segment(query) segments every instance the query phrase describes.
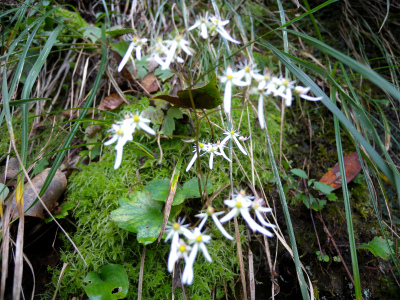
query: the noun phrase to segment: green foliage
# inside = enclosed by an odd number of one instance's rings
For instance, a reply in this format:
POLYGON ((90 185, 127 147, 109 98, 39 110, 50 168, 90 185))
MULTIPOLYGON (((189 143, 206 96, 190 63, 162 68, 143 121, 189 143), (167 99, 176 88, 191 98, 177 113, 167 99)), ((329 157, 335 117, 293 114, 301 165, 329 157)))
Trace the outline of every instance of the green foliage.
POLYGON ((127 274, 123 267, 121 265, 113 264, 108 264, 101 269, 99 273, 91 272, 86 276, 85 281, 90 283, 84 288, 87 294, 91 300, 109 300, 124 299, 128 291, 129 286, 129 282, 127 274))
POLYGON ((357 249, 362 249, 369 250, 374 256, 378 256, 384 259, 388 259, 390 255, 391 252, 390 247, 392 247, 393 243, 393 242, 389 240, 388 239, 387 243, 383 237, 374 237, 374 239, 368 243, 357 247, 357 249))
POLYGON ((183 115, 181 111, 180 111, 178 107, 171 107, 168 111, 164 121, 164 133, 167 135, 172 135, 172 134, 175 129, 175 120, 173 119, 181 119, 183 115))
POLYGON ((9 189, 8 188, 5 184, 1 183, 0 184, 0 205, 2 205, 4 201, 7 197, 9 193, 9 189))

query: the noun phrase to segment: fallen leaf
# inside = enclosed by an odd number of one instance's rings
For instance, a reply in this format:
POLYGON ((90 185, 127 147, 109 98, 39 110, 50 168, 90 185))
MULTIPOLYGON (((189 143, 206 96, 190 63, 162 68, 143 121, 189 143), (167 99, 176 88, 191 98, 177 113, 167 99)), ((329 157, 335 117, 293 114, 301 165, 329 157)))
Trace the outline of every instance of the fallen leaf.
POLYGON ((157 95, 149 100, 160 99, 167 101, 175 106, 183 108, 192 108, 192 104, 190 94, 191 94, 196 109, 211 109, 216 107, 221 104, 222 104, 222 100, 219 91, 217 87, 217 80, 215 74, 209 83, 199 88, 188 89, 184 90, 179 90, 176 97, 171 95, 157 95))
POLYGON ((108 96, 102 100, 98 107, 98 109, 105 110, 113 110, 119 107, 124 101, 124 99, 117 93, 115 93, 108 96))
MULTIPOLYGON (((41 197, 43 201, 49 210, 53 209, 61 195, 65 192, 67 185, 67 180, 65 174, 58 170, 54 176, 54 177, 46 191, 41 197)), ((23 195, 24 205, 25 210, 31 206, 36 199, 36 195, 31 185, 27 184, 23 195)), ((45 181, 50 170, 50 168, 48 168, 32 179, 33 184, 38 193, 41 189, 45 181)), ((43 219, 44 217, 43 211, 44 209, 40 201, 38 201, 32 206, 30 210, 25 213, 26 216, 38 217, 43 219)), ((12 217, 14 218, 18 217, 18 213, 16 207, 15 194, 12 199, 12 206, 11 208, 13 212, 12 217)))
MULTIPOLYGON (((346 178, 346 182, 348 183, 353 180, 356 176, 362 169, 357 152, 353 152, 343 157, 345 169, 346 178)), ((318 181, 325 184, 326 184, 336 189, 340 188, 342 186, 341 182, 341 178, 339 164, 337 163, 318 181)))
POLYGON ((151 73, 146 74, 143 79, 142 78, 141 85, 148 91, 146 92, 152 93, 158 91, 159 87, 158 81, 156 76, 155 76, 153 72, 149 72, 151 73))

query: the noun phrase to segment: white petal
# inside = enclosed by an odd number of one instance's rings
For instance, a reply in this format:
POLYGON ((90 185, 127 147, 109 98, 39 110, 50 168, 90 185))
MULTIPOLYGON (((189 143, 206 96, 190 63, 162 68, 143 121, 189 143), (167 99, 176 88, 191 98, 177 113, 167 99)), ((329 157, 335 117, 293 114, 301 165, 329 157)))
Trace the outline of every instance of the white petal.
POLYGON ((159 65, 163 66, 165 62, 162 60, 158 54, 157 53, 154 57, 154 61, 156 61, 159 65))
POLYGON ((248 86, 251 82, 242 81, 238 78, 234 78, 232 81, 233 84, 237 86, 242 86, 240 87, 248 86))
POLYGON ((156 135, 156 132, 146 124, 142 122, 139 122, 139 125, 141 129, 145 131, 151 135, 156 135))
POLYGON ((258 103, 258 117, 260 125, 260 128, 263 129, 265 128, 265 124, 264 109, 264 101, 262 93, 260 93, 260 95, 258 103))
POLYGON ((117 135, 119 134, 114 134, 111 139, 105 142, 104 145, 107 146, 112 144, 117 141, 119 136, 117 135))
POLYGON ((226 25, 231 21, 227 20, 223 20, 225 21, 220 20, 219 22, 219 26, 224 26, 226 25))
POLYGON ((216 29, 218 33, 226 39, 234 43, 239 44, 240 44, 240 41, 234 40, 227 32, 224 28, 220 27, 219 27, 216 29))
POLYGON ((170 252, 168 260, 168 270, 171 274, 173 270, 175 264, 178 259, 178 257, 177 244, 172 243, 171 246, 170 252))
POLYGON ((224 101, 223 103, 225 112, 229 114, 230 114, 231 110, 231 95, 232 91, 231 90, 232 86, 231 85, 231 81, 229 80, 226 82, 224 96, 224 101))
POLYGON ((292 102, 292 92, 290 88, 289 89, 288 87, 287 92, 285 99, 285 102, 286 106, 290 107, 292 102))
POLYGON ((180 230, 184 236, 188 239, 193 239, 194 237, 193 233, 188 229, 182 226, 181 225, 180 230))
POLYGON ((200 248, 202 251, 204 255, 204 256, 208 262, 209 261, 211 264, 212 260, 212 259, 208 252, 208 251, 204 243, 200 243, 200 248))
POLYGON ((186 264, 183 272, 182 279, 182 283, 185 284, 190 285, 193 281, 194 274, 193 269, 193 267, 194 261, 197 255, 198 249, 198 244, 194 244, 194 245, 188 258, 186 261, 186 264))
POLYGON ((319 101, 323 98, 321 97, 314 97, 303 94, 301 94, 300 97, 306 100, 311 101, 319 101))
POLYGON ((213 166, 214 151, 213 153, 212 151, 210 155, 209 166, 210 170, 212 170, 213 166))
POLYGON ((118 72, 122 72, 121 71, 129 59, 133 50, 135 46, 136 45, 132 42, 131 42, 128 48, 128 49, 119 65, 118 70, 118 72))
POLYGON ((139 60, 140 62, 141 58, 141 45, 140 45, 136 47, 136 56, 137 60, 139 60))
POLYGON ((199 25, 200 27, 201 22, 200 21, 196 21, 192 26, 188 28, 188 31, 190 31, 198 27, 199 25))
POLYGON ((189 44, 189 43, 185 41, 182 40, 180 44, 181 47, 183 51, 187 54, 191 56, 192 54, 193 56, 193 54, 190 48, 186 46, 189 44))
POLYGON ((177 62, 180 63, 184 63, 184 60, 179 56, 177 56, 176 59, 177 62))
POLYGON ((205 213, 203 217, 202 215, 202 220, 200 224, 198 226, 199 229, 201 230, 205 224, 208 218, 208 214, 205 213))
POLYGON ((119 149, 117 149, 116 153, 116 157, 114 167, 114 169, 118 169, 121 164, 122 160, 123 150, 123 148, 119 149))
POLYGON ((231 208, 237 207, 236 206, 236 200, 224 200, 224 204, 231 208))
POLYGON ((253 231, 257 231, 269 237, 273 237, 273 234, 255 222, 251 217, 248 211, 246 210, 241 210, 241 213, 243 217, 246 221, 249 226, 253 231))
POLYGON ((225 223, 227 221, 231 219, 235 216, 236 216, 238 210, 235 206, 231 211, 218 221, 222 222, 220 223, 225 223))
POLYGON ((176 49, 178 45, 176 41, 174 41, 171 46, 169 50, 168 49, 167 57, 163 66, 162 67, 163 70, 168 69, 172 61, 175 54, 176 49))
POLYGON ((247 155, 247 153, 243 147, 240 143, 235 135, 233 135, 233 138, 236 144, 240 150, 243 154, 247 155))
POLYGON ((207 39, 208 37, 207 27, 205 23, 202 23, 201 28, 201 36, 204 38, 202 39, 207 39))
POLYGON ((215 224, 220 231, 227 239, 232 240, 233 240, 233 237, 229 235, 220 222, 217 217, 216 218, 217 213, 213 214, 212 215, 212 219, 213 219, 215 224))
POLYGON ((256 210, 255 211, 257 218, 260 222, 262 224, 267 227, 274 228, 276 228, 276 226, 265 221, 265 220, 260 211, 256 210))
POLYGON ((188 172, 196 160, 197 158, 197 152, 196 152, 191 160, 188 165, 186 169, 186 172, 188 172))

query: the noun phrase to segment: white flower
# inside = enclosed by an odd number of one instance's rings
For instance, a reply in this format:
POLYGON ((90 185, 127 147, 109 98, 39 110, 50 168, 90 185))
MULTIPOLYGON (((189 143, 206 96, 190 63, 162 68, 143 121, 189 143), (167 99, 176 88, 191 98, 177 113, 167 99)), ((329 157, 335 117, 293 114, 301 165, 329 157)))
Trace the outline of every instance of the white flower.
POLYGON ((148 119, 143 117, 141 117, 137 111, 135 115, 132 115, 132 122, 133 130, 135 130, 137 126, 139 127, 146 132, 151 135, 156 135, 156 132, 145 123, 148 123, 152 121, 148 119))
POLYGON ((239 71, 237 72, 240 77, 240 79, 245 78, 245 82, 249 85, 251 84, 251 79, 256 77, 260 74, 258 74, 258 70, 255 70, 253 66, 247 62, 247 60, 243 62, 242 61, 238 63, 239 71))
POLYGON ((217 32, 226 39, 234 43, 240 44, 240 41, 233 39, 223 27, 229 23, 229 20, 222 21, 220 17, 212 16, 210 18, 211 25, 210 28, 211 35, 215 35, 215 32, 217 32))
POLYGON ((167 224, 167 232, 166 230, 167 236, 165 242, 172 238, 171 242, 172 244, 176 244, 177 243, 179 239, 179 235, 182 234, 187 238, 189 239, 193 237, 192 232, 186 228, 190 225, 189 224, 183 225, 185 218, 183 219, 173 223, 168 221, 167 224))
POLYGON ((160 37, 158 38, 157 38, 156 42, 150 49, 150 53, 148 58, 147 61, 156 61, 159 65, 163 65, 165 63, 163 59, 161 57, 167 54, 168 52, 168 48, 163 44, 167 43, 160 37))
POLYGON ((260 89, 260 87, 262 83, 261 81, 256 89, 256 87, 253 87, 250 91, 251 94, 257 94, 259 95, 258 104, 258 116, 260 128, 263 129, 265 128, 265 124, 264 109, 264 98, 265 92, 263 88, 261 87, 260 89))
POLYGON ((274 96, 278 95, 285 99, 285 104, 287 107, 291 106, 292 100, 292 89, 294 89, 294 85, 295 81, 290 81, 289 79, 285 78, 273 78, 273 82, 279 87, 274 92, 274 96))
POLYGON ((186 244, 182 239, 178 239, 180 240, 175 244, 171 244, 170 255, 169 253, 168 264, 168 270, 171 274, 172 272, 175 264, 178 260, 182 258, 187 262, 188 256, 189 251, 190 253, 191 247, 186 244))
POLYGON ((319 101, 323 98, 321 97, 313 97, 306 95, 309 92, 310 88, 308 87, 296 86, 294 89, 294 93, 298 95, 299 97, 309 101, 319 101))
POLYGON ((202 39, 207 39, 208 37, 207 27, 208 19, 208 13, 206 13, 205 17, 201 17, 201 15, 192 26, 188 28, 188 31, 190 31, 200 26, 200 35, 204 38, 202 39))
POLYGON ((123 68, 129 59, 134 48, 136 48, 136 58, 139 60, 141 60, 141 50, 143 45, 147 43, 147 38, 141 38, 136 36, 134 37, 133 37, 128 49, 120 63, 118 68, 118 72, 120 72, 123 68))
POLYGON ((213 164, 214 154, 217 155, 221 155, 223 154, 217 151, 217 150, 221 147, 216 144, 211 144, 209 143, 206 148, 206 150, 209 154, 210 152, 209 167, 211 171, 213 167, 213 164))
POLYGON ((168 69, 173 60, 175 59, 179 62, 183 62, 182 58, 178 56, 182 49, 186 54, 191 55, 193 55, 194 51, 194 50, 189 47, 188 48, 189 42, 183 39, 181 35, 177 35, 174 40, 165 42, 169 44, 169 48, 166 53, 167 56, 165 60, 162 64, 159 64, 162 66, 162 70, 164 70, 168 69))
MULTIPOLYGON (((195 153, 188 165, 185 171, 188 172, 193 165, 197 158, 197 154, 196 145, 195 143, 193 153, 195 153)), ((199 143, 199 150, 200 156, 204 155, 206 153, 201 154, 202 151, 206 151, 206 149, 208 146, 208 145, 203 143, 199 143)))
POLYGON ((249 212, 249 209, 252 205, 251 197, 249 196, 245 197, 245 193, 242 189, 237 195, 233 195, 233 200, 224 200, 224 204, 231 208, 230 212, 222 218, 220 220, 221 224, 231 219, 236 216, 240 213, 245 220, 249 226, 253 231, 257 231, 269 237, 273 237, 273 234, 255 222, 252 218, 249 212))
POLYGON ((223 149, 228 140, 233 140, 236 144, 240 150, 243 154, 247 155, 247 153, 243 147, 240 143, 237 138, 240 135, 233 130, 229 131, 227 131, 222 134, 228 135, 222 140, 220 148, 221 149, 221 153, 225 159, 229 160, 229 159, 224 152, 223 149))
POLYGON ((110 145, 117 141, 116 147, 115 145, 116 153, 116 158, 114 166, 114 169, 118 169, 120 165, 122 160, 123 148, 127 141, 132 141, 133 137, 132 135, 134 131, 134 129, 132 126, 132 118, 128 118, 124 120, 111 125, 111 129, 108 131, 114 132, 114 135, 111 137, 112 138, 103 144, 106 146, 110 145))
POLYGON ((225 112, 229 114, 230 114, 231 108, 231 106, 232 84, 238 86, 248 86, 248 83, 240 80, 242 75, 237 72, 233 72, 232 68, 228 66, 225 72, 225 75, 220 77, 220 79, 221 83, 225 83, 225 88, 223 104, 225 112))
POLYGON ((260 198, 258 199, 253 200, 251 208, 253 209, 255 213, 257 218, 261 224, 267 227, 274 228, 276 228, 276 226, 265 221, 264 216, 263 218, 263 213, 269 213, 273 210, 271 208, 263 207, 264 201, 262 198, 260 198))
POLYGON ((193 269, 193 265, 197 255, 199 247, 203 253, 203 254, 207 261, 212 262, 212 260, 205 245, 210 242, 211 238, 210 236, 201 233, 199 228, 195 228, 193 233, 193 237, 188 244, 192 244, 192 249, 188 258, 186 261, 185 269, 184 269, 182 277, 182 283, 188 285, 192 284, 194 275, 193 269))
POLYGON ((212 218, 215 224, 220 231, 227 239, 232 240, 233 240, 233 237, 229 235, 223 227, 219 220, 218 220, 217 216, 222 214, 225 212, 215 212, 214 208, 210 206, 208 206, 206 212, 195 215, 196 217, 201 218, 202 218, 202 220, 198 227, 201 230, 205 224, 209 216, 212 218))

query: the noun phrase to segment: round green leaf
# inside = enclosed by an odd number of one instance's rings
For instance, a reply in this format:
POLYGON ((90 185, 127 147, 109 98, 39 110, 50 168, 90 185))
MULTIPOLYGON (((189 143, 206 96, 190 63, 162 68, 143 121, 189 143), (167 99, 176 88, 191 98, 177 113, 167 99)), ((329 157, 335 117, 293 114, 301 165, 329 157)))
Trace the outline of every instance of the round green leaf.
POLYGON ((90 282, 85 288, 86 293, 91 300, 110 300, 123 299, 127 294, 129 288, 129 284, 128 277, 126 272, 122 266, 117 264, 108 264, 101 269, 100 273, 91 272, 86 276, 85 281, 90 282))

